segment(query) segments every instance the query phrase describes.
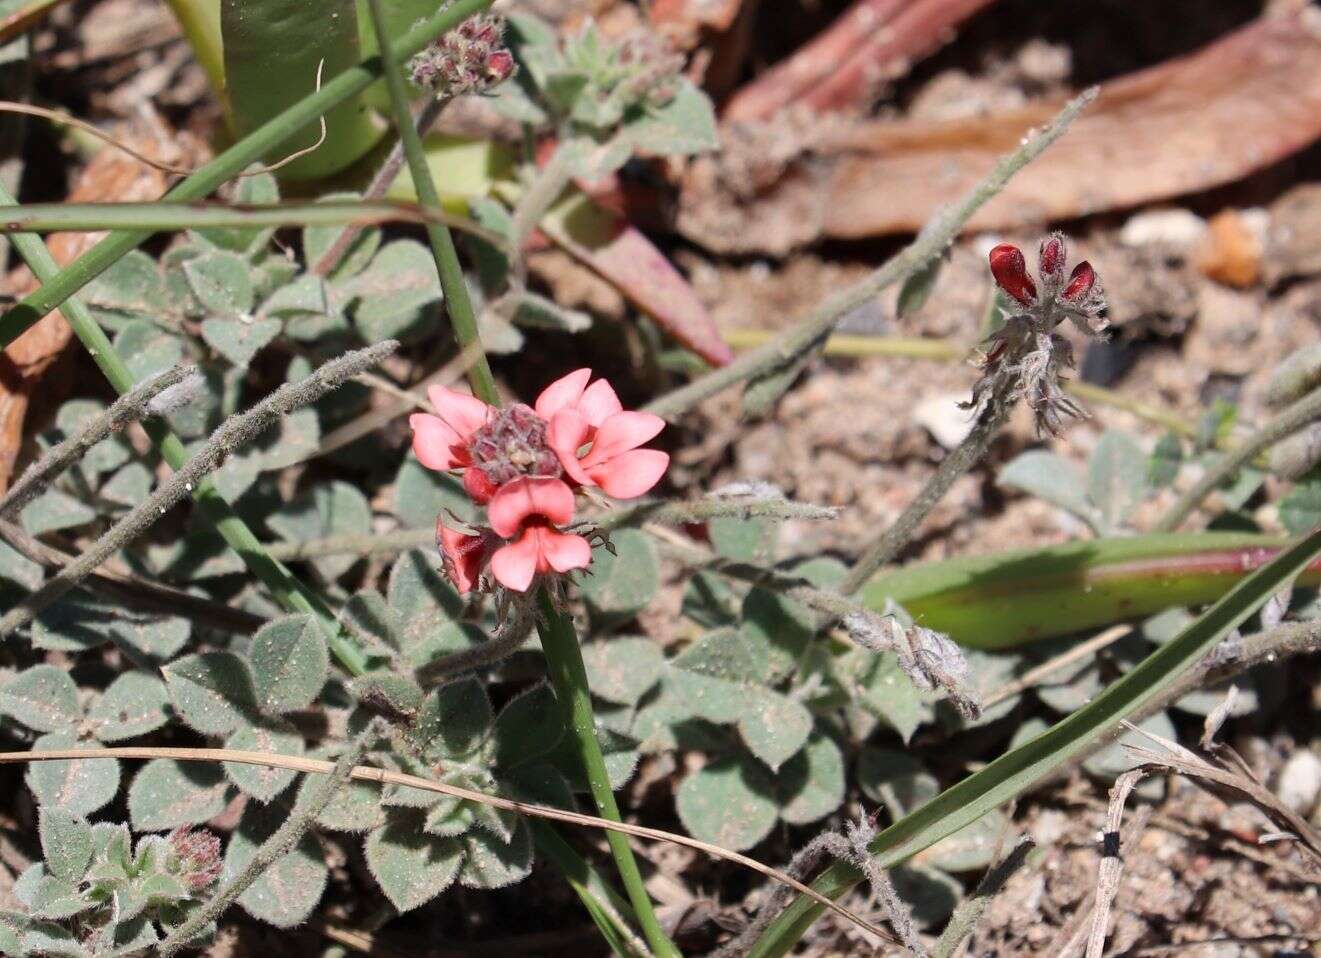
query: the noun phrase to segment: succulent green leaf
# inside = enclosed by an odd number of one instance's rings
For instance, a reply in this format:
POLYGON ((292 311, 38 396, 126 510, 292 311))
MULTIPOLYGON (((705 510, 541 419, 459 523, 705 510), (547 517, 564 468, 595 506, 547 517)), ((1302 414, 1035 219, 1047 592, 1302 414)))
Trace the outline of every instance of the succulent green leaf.
POLYGON ((246 661, 230 652, 210 652, 186 656, 165 667, 163 673, 174 707, 187 724, 202 734, 223 736, 252 721, 259 711, 252 674, 246 661))
POLYGON ((405 912, 421 906, 446 890, 458 875, 464 856, 464 848, 457 839, 432 837, 423 832, 421 818, 415 814, 394 814, 385 826, 373 830, 366 841, 365 850, 368 867, 387 898, 398 911, 405 912))
POLYGON ((590 688, 595 695, 609 702, 633 706, 660 678, 664 665, 663 655, 655 642, 645 637, 618 637, 585 645, 583 652, 590 688))
MULTIPOLYGON (((83 817, 89 816, 110 802, 118 791, 120 778, 119 761, 112 759, 84 759, 86 760, 33 762, 29 766, 25 777, 28 785, 41 805, 61 808, 71 814, 83 817)), ((41 736, 33 745, 34 750, 56 750, 78 748, 100 748, 94 743, 80 742, 70 733, 54 733, 41 736)))
POLYGON ((458 877, 460 884, 467 888, 484 889, 502 888, 521 881, 531 873, 533 858, 531 836, 526 823, 518 821, 508 841, 504 841, 485 829, 472 830, 461 840, 467 853, 458 877))
POLYGON ((166 710, 169 699, 164 683, 153 675, 135 671, 120 674, 92 704, 87 714, 92 733, 100 741, 114 742, 143 735, 165 725, 169 717, 166 710))
MULTIPOLYGON (((253 917, 279 928, 290 928, 303 922, 320 901, 327 882, 328 871, 320 843, 313 834, 308 834, 290 851, 265 870, 237 901, 253 917)), ((258 849, 276 830, 287 812, 275 807, 268 808, 250 803, 231 839, 226 852, 221 882, 230 882, 251 861, 258 849)))
POLYGON ((128 808, 134 829, 138 831, 166 831, 177 827, 202 823, 221 813, 227 804, 230 787, 220 767, 214 763, 191 762, 187 763, 166 759, 152 759, 138 772, 128 790, 128 808))
POLYGON ((22 672, 12 678, 0 688, 0 711, 40 732, 64 732, 73 730, 82 719, 82 709, 78 701, 77 687, 66 671, 51 665, 36 665, 22 672))
POLYGON ((44 807, 39 811, 38 828, 44 862, 47 870, 55 877, 76 885, 81 882, 92 856, 92 827, 85 819, 58 807, 44 807))
MULTIPOLYGON (((302 755, 304 750, 303 737, 289 724, 277 719, 268 719, 261 722, 242 726, 225 741, 225 749, 261 752, 297 756, 302 755)), ((225 761, 223 765, 225 775, 242 791, 260 802, 270 802, 290 785, 297 773, 290 769, 225 761)))
POLYGON ((248 652, 258 705, 268 714, 280 714, 308 707, 315 701, 327 679, 329 667, 329 654, 322 628, 311 615, 292 615, 271 622, 258 631, 248 652))
POLYGON ((615 554, 603 545, 593 550, 590 572, 581 578, 581 591, 595 613, 610 618, 627 617, 647 606, 659 587, 659 561, 652 538, 639 530, 623 529, 612 533, 611 541, 615 554))
POLYGON ((715 761, 687 777, 679 787, 677 795, 677 810, 684 827, 693 837, 733 850, 744 851, 754 846, 769 834, 776 822, 778 813, 775 783, 763 765, 750 756, 738 755, 715 761))

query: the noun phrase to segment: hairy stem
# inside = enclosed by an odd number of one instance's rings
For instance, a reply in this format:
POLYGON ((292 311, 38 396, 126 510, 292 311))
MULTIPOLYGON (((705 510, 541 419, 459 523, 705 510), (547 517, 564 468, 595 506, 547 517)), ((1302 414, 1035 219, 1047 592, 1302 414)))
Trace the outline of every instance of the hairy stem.
POLYGON ((167 958, 186 946, 210 923, 214 921, 268 869, 297 846, 316 818, 325 808, 337 792, 351 777, 353 770, 381 735, 381 720, 376 719, 352 741, 335 763, 333 770, 327 778, 318 784, 306 802, 296 809, 258 849, 246 866, 186 921, 172 932, 159 946, 159 955, 167 958))
POLYGON ((70 563, 0 618, 0 638, 8 636, 75 586, 115 553, 141 535, 161 516, 186 497, 235 449, 255 438, 274 421, 293 410, 314 402, 363 370, 375 365, 398 348, 398 343, 391 340, 359 351, 348 353, 325 364, 303 380, 282 386, 245 413, 230 417, 216 431, 204 446, 178 469, 173 476, 70 563))
POLYGON ((705 399, 749 378, 794 366, 820 346, 840 319, 888 287, 907 278, 941 254, 977 210, 1003 189, 1009 179, 1060 137, 1097 92, 1093 89, 1072 100, 1047 127, 1026 139, 1017 151, 1001 159, 989 175, 963 199, 934 218, 911 244, 862 281, 826 300, 804 319, 766 343, 738 357, 734 361, 650 403, 645 410, 671 419, 705 399))
POLYGON ((1185 492, 1155 526, 1155 531, 1173 531, 1193 512, 1210 493, 1264 451, 1308 424, 1321 417, 1321 389, 1317 389, 1288 407, 1211 466, 1194 486, 1185 492))
MULTIPOLYGON (((420 136, 409 106, 408 93, 400 67, 400 59, 390 42, 379 0, 368 0, 384 69, 384 77, 391 100, 403 152, 406 158, 420 206, 426 211, 440 211, 442 207, 420 136)), ((475 314, 450 231, 442 222, 428 223, 426 229, 444 295, 445 306, 460 347, 465 348, 480 341, 475 314)), ((492 405, 499 405, 499 393, 484 352, 479 353, 467 373, 475 396, 492 405)))
MULTIPOLYGON (((603 755, 596 734, 596 726, 585 667, 572 620, 557 608, 549 594, 543 588, 538 597, 538 628, 551 682, 564 714, 565 723, 583 762, 591 794, 602 817, 617 822, 622 820, 610 783, 603 755)), ((661 928, 634 856, 624 835, 612 831, 607 833, 607 839, 620 876, 650 949, 661 958, 678 958, 679 952, 661 928)))
POLYGON ((955 481, 983 459, 990 444, 1007 420, 1012 407, 1009 403, 993 402, 979 417, 970 433, 941 463, 936 472, 904 511, 856 561, 839 587, 843 595, 854 595, 884 565, 892 561, 910 540, 920 524, 949 490, 955 481))

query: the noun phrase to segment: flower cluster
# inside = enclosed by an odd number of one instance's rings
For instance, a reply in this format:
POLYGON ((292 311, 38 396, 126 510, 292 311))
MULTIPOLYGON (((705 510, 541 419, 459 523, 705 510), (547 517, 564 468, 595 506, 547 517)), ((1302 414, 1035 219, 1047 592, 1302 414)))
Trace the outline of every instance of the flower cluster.
POLYGON ((659 481, 669 464, 667 453, 640 447, 661 432, 665 421, 651 414, 624 410, 612 387, 603 379, 591 381, 591 369, 580 369, 547 386, 532 407, 520 404, 498 409, 472 396, 438 386, 427 393, 437 415, 415 414, 410 418, 415 455, 425 467, 440 471, 461 471, 463 486, 474 503, 486 508, 486 524, 469 531, 438 521, 437 536, 447 576, 461 593, 491 587, 491 580, 514 592, 526 592, 537 576, 584 568, 590 563, 590 545, 584 536, 562 530, 573 521, 576 490, 591 486, 616 499, 630 499, 643 495, 659 481))
POLYGON ((975 408, 979 415, 987 409, 1003 410, 1021 397, 1033 409, 1039 433, 1059 434, 1065 417, 1086 418, 1086 411, 1061 390, 1060 373, 1075 366, 1070 342, 1054 331, 1066 319, 1089 336, 1100 337, 1108 325, 1103 316, 1106 305, 1103 290, 1093 267, 1083 260, 1066 277, 1067 247, 1063 236, 1056 232, 1041 243, 1038 266, 1039 286, 1028 274, 1022 250, 1009 244, 1000 244, 990 251, 990 269, 999 287, 1019 309, 987 341, 981 379, 974 385, 972 399, 964 408, 975 408))
POLYGON ((451 96, 483 91, 509 78, 516 68, 513 56, 504 45, 504 22, 500 17, 474 15, 415 55, 409 63, 410 76, 416 85, 451 96))
POLYGON ((168 863, 170 872, 177 875, 192 892, 199 892, 206 889, 218 879, 223 869, 220 839, 208 830, 180 826, 170 833, 167 840, 170 852, 168 863))

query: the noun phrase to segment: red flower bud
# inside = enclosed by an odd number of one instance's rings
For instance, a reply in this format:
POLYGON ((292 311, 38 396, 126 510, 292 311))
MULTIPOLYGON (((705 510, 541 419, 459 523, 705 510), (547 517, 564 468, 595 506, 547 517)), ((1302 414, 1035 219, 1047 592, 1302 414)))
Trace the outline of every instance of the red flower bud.
POLYGON ((1037 290, 1031 278, 1027 275, 1025 259, 1021 250, 1011 244, 999 244, 989 254, 990 269, 998 285, 1008 294, 1024 306, 1031 305, 1036 300, 1037 290))
POLYGON ((1063 300, 1070 303, 1076 303, 1084 299, 1092 290, 1096 281, 1096 274, 1094 268, 1086 261, 1081 261, 1073 270, 1068 284, 1061 295, 1063 300))
POLYGON ((507 79, 513 74, 515 67, 515 62, 511 53, 507 50, 497 50, 488 57, 486 63, 486 73, 489 80, 493 82, 498 82, 507 79))
POLYGON ((1058 284, 1062 281, 1067 257, 1067 250, 1064 238, 1061 234, 1055 233, 1041 243, 1039 258, 1039 272, 1042 282, 1050 287, 1058 289, 1058 284))

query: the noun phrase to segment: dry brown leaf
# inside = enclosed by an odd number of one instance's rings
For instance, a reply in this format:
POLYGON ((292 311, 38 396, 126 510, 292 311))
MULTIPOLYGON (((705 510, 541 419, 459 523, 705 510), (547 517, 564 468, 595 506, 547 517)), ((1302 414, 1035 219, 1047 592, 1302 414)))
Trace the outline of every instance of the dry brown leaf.
MULTIPOLYGON (((72 331, 59 311, 46 315, 0 354, 0 493, 8 487, 22 442, 24 420, 39 385, 45 402, 64 393, 68 383, 51 383, 48 375, 72 337, 72 331)), ((157 199, 166 189, 166 176, 110 147, 99 151, 77 177, 68 202, 141 201, 157 199)), ((63 267, 96 243, 105 234, 63 233, 54 235, 47 241, 53 257, 63 267)), ((40 286, 28 269, 21 266, 6 277, 6 289, 21 298, 40 286)), ((126 139, 136 150, 156 159, 163 159, 164 145, 155 137, 139 136, 126 139)))

